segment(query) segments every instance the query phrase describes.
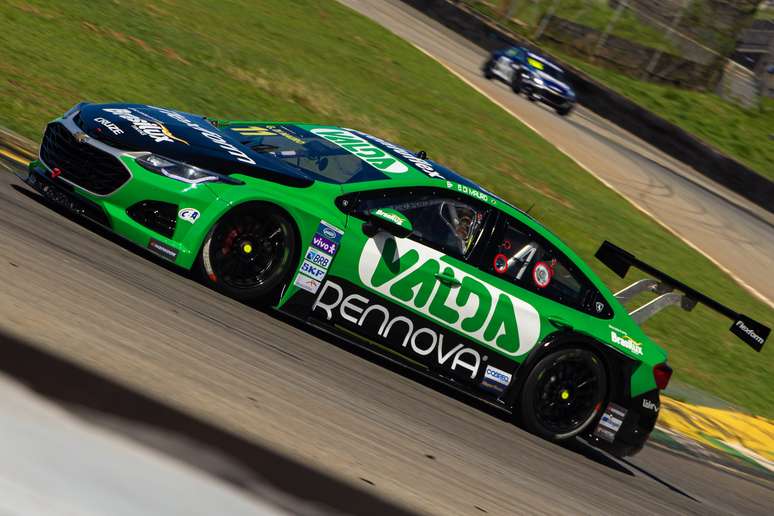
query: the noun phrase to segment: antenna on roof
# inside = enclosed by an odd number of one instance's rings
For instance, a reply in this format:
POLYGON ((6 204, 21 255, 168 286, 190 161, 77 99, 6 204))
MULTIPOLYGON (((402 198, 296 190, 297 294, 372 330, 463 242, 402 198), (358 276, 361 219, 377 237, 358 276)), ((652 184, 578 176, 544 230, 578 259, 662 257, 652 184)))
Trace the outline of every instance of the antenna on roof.
POLYGON ((527 214, 529 214, 531 210, 535 205, 535 203, 532 203, 532 204, 526 211, 527 214))

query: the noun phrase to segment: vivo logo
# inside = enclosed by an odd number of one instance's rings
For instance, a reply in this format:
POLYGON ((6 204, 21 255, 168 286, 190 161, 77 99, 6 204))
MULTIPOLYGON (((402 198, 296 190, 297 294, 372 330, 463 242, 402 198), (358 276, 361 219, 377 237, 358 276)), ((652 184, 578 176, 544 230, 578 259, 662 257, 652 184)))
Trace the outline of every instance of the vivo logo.
POLYGON ((330 255, 334 255, 337 250, 337 244, 326 238, 317 234, 315 234, 312 241, 313 246, 318 248, 330 255))

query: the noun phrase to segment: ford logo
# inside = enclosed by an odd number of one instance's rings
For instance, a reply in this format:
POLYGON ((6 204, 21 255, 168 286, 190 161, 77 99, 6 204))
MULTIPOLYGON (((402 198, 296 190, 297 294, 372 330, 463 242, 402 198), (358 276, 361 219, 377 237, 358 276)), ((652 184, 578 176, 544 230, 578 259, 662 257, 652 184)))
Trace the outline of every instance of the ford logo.
POLYGON ((334 239, 337 237, 337 233, 331 229, 326 227, 327 228, 323 228, 323 233, 326 237, 330 239, 334 239))

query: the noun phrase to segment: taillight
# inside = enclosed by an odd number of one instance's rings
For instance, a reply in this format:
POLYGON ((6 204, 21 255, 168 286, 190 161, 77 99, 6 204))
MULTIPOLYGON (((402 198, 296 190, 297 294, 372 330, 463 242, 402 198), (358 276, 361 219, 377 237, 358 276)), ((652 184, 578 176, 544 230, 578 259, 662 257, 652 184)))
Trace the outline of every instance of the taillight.
POLYGON ((655 382, 659 390, 665 390, 669 382, 673 371, 666 363, 662 363, 655 366, 653 371, 655 382))

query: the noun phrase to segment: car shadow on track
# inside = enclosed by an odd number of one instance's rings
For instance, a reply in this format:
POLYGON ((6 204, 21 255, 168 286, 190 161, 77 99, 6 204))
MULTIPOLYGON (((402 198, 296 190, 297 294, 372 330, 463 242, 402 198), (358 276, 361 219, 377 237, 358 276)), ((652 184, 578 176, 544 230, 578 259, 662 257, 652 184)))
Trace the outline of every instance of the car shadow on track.
MULTIPOLYGON (((502 421, 516 425, 511 416, 506 412, 441 382, 420 373, 397 360, 305 324, 298 320, 272 309, 263 309, 247 304, 246 305, 261 312, 302 332, 307 333, 370 362, 434 390, 502 421)), ((108 229, 90 220, 72 213, 52 203, 36 192, 18 185, 10 185, 14 190, 28 198, 50 209, 69 220, 132 253, 143 258, 188 281, 198 282, 196 273, 178 267, 115 234, 108 229)), ((625 460, 617 459, 579 439, 557 445, 569 451, 623 475, 634 477, 638 472, 658 482, 671 490, 696 501, 693 497, 651 473, 625 460)), ((221 295, 213 291, 213 298, 221 295)), ((514 431, 523 431, 514 427, 514 431)))

